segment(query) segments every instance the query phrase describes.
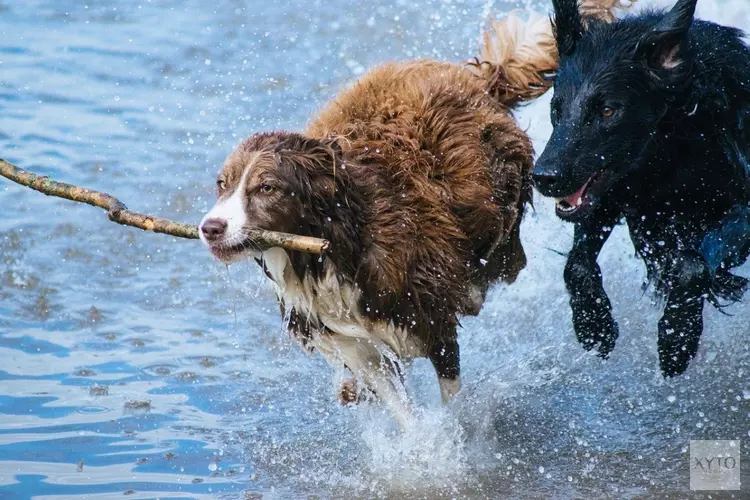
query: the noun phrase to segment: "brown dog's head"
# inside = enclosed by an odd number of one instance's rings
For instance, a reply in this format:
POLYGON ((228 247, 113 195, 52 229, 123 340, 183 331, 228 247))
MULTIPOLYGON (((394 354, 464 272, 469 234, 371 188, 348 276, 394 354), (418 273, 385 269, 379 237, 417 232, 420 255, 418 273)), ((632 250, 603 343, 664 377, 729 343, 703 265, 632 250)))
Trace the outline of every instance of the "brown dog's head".
POLYGON ((345 210, 342 201, 351 209, 346 166, 341 159, 341 152, 335 141, 323 141, 296 134, 280 132, 274 133, 256 134, 241 144, 226 160, 217 180, 218 201, 200 223, 200 239, 209 247, 215 257, 225 263, 236 262, 245 258, 259 256, 257 249, 248 236, 249 229, 261 229, 334 239, 339 232, 352 230, 352 210, 345 210))

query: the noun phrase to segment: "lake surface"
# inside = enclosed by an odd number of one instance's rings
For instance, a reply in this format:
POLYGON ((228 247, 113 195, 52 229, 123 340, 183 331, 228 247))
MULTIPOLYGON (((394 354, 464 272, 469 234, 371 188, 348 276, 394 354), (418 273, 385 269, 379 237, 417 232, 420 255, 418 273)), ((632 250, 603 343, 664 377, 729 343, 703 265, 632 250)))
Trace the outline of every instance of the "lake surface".
MULTIPOLYGON (((514 286, 494 289, 480 317, 464 319, 461 333, 464 389, 452 404, 441 410, 436 382, 426 361, 414 362, 407 381, 424 411, 419 428, 404 436, 379 407, 339 408, 332 385, 339 378, 318 355, 307 356, 284 334, 271 288, 253 263, 224 268, 198 243, 126 228, 109 222, 102 210, 44 196, 0 179, 0 499, 19 498, 354 498, 705 498, 689 490, 689 440, 694 439, 742 439, 744 489, 711 498, 750 498, 750 305, 734 304, 725 315, 708 309, 701 351, 684 377, 664 381, 658 370, 655 329, 660 312, 639 289, 645 273, 622 227, 617 229, 600 259, 622 336, 607 363, 583 351, 575 340, 562 279, 563 253, 571 246, 571 227, 555 219, 550 203, 539 198, 521 229, 530 264, 514 286)), ((491 10, 507 10, 516 4, 468 0, 359 2, 344 0, 279 2, 172 0, 0 0, 0 156, 35 172, 113 193, 135 210, 196 223, 213 203, 215 173, 236 143, 256 130, 300 129, 325 100, 372 65, 387 60, 429 56, 458 61, 472 57, 480 23, 491 10)), ((700 1, 701 16, 750 29, 750 5, 745 1, 700 1)), ((540 151, 549 134, 548 96, 518 113, 540 151)))

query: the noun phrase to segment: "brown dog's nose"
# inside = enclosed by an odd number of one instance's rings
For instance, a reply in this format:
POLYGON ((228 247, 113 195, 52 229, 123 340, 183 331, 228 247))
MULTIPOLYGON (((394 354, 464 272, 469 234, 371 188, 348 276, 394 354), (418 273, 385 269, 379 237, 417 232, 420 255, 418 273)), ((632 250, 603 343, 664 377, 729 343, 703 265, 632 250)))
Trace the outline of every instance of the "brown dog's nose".
POLYGON ((222 237, 226 231, 227 225, 227 221, 223 219, 212 218, 205 220, 201 226, 201 231, 205 238, 210 241, 214 241, 222 237))

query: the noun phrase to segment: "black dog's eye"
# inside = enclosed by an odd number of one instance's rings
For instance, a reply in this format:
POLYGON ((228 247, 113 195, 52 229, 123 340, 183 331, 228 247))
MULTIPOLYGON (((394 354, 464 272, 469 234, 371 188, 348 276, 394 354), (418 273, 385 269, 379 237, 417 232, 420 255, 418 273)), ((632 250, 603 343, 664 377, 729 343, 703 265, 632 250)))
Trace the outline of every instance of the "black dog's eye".
POLYGON ((605 118, 611 118, 617 113, 616 109, 610 106, 609 106, 604 105, 601 109, 601 115, 605 118))
POLYGON ((220 179, 218 180, 217 181, 217 187, 219 191, 224 191, 226 187, 226 183, 224 180, 220 179))
POLYGON ((269 194, 274 191, 274 187, 270 185, 266 184, 263 184, 260 188, 260 192, 264 194, 269 194))

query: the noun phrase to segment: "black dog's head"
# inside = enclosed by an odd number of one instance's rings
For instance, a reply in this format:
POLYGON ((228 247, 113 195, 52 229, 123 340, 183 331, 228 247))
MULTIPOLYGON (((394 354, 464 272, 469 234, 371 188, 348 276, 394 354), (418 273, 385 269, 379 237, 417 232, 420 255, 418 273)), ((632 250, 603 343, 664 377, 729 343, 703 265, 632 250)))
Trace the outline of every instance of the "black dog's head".
POLYGON ((666 13, 652 12, 622 19, 611 24, 593 20, 584 23, 579 13, 577 0, 553 0, 555 14, 554 25, 560 60, 551 107, 551 118, 554 129, 550 140, 535 166, 533 179, 540 194, 557 198, 556 212, 562 219, 576 221, 589 214, 600 198, 630 171, 642 166, 644 156, 655 136, 661 120, 688 85, 692 62, 688 38, 697 0, 680 0, 672 10, 666 13))

